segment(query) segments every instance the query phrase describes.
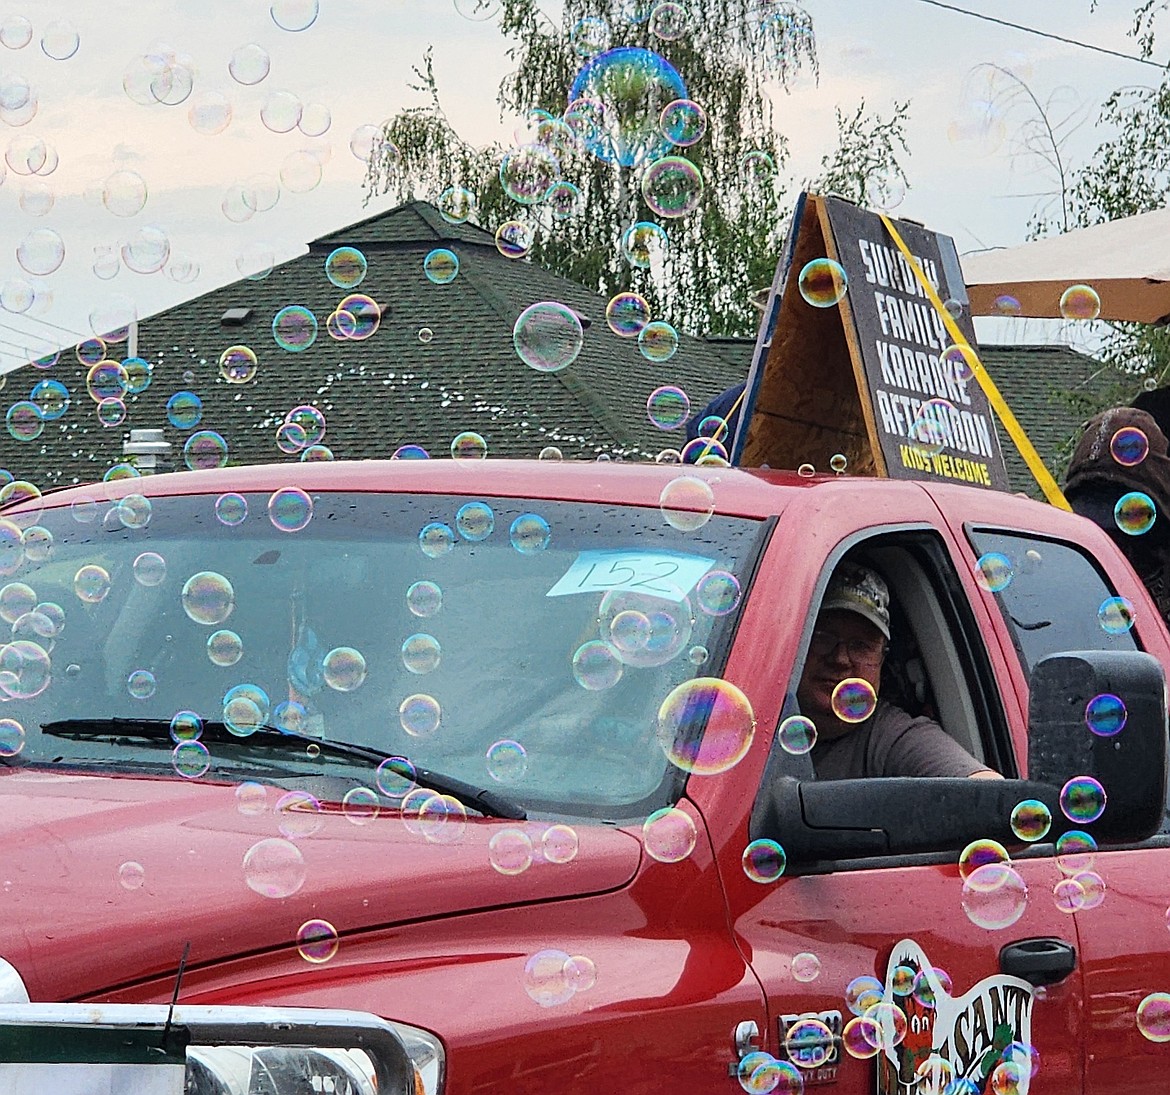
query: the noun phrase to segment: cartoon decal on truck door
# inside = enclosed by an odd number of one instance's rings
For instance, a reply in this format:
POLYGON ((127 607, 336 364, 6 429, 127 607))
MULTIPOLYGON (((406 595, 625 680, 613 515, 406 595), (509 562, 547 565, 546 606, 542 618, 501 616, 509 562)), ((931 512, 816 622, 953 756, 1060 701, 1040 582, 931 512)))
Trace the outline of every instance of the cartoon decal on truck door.
MULTIPOLYGON (((916 941, 905 939, 894 946, 887 968, 883 1003, 896 1006, 906 1018, 903 1038, 900 1017, 897 1032, 889 1021, 881 1032, 882 1051, 878 1056, 878 1095, 909 1095, 922 1087, 923 1078, 935 1077, 939 1091, 951 1080, 968 1080, 975 1086, 967 1091, 987 1092, 992 1071, 1003 1059, 1005 1049, 1013 1043, 1031 1046, 1032 986, 1019 978, 998 974, 982 979, 960 997, 953 997, 949 977, 944 981, 916 941), (927 1063, 932 1057, 939 1061, 934 1069, 927 1063)), ((892 1018, 897 1014, 890 1008, 885 1013, 892 1018)))

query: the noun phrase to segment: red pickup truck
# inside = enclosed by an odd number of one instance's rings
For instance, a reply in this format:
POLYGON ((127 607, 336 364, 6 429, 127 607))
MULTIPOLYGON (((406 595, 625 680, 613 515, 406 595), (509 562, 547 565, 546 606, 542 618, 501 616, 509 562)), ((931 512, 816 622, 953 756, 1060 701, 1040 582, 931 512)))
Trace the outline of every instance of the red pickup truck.
POLYGON ((489 1091, 870 1092, 931 1095, 1164 1093, 1170 1077, 1166 700, 1170 637, 1124 556, 1095 525, 1047 506, 974 488, 712 468, 407 461, 254 467, 126 479, 44 495, 18 484, 0 496, 0 614, 13 636, 0 650, 0 816, 6 850, 0 874, 0 1090, 89 1066, 138 1078, 100 1090, 458 1095, 489 1091), (815 780, 812 755, 786 724, 825 583, 847 551, 885 574, 896 607, 892 653, 904 694, 1005 780, 815 780), (1075 779, 1100 783, 1095 821, 1061 793, 1075 779), (1086 726, 1086 705, 1105 696, 1121 702, 1105 734, 1086 726), (120 1051, 96 1048, 95 1032, 113 1033, 120 1051))

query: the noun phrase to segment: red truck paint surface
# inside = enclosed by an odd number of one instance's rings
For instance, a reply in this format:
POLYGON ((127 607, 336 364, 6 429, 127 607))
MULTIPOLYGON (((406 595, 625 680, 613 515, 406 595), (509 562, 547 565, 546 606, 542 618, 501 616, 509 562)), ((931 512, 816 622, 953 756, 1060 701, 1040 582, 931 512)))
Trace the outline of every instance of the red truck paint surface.
MULTIPOLYGON (((642 852, 639 827, 579 822, 580 850, 574 862, 503 878, 487 864, 486 841, 506 820, 471 818, 463 842, 430 846, 408 837, 392 812, 359 829, 334 814, 304 846, 309 882, 292 898, 268 901, 240 885, 237 863, 250 843, 271 829, 236 812, 231 786, 111 775, 0 771, 5 858, 0 877, 0 951, 23 975, 34 1000, 168 1001, 183 944, 192 943, 183 1002, 300 1005, 366 1010, 436 1032, 447 1048, 447 1091, 734 1092, 732 1031, 744 1020, 757 1023, 758 1046, 782 1058, 784 1016, 842 1011, 845 984, 862 973, 882 978, 895 943, 910 938, 953 979, 955 997, 997 972, 999 948, 1015 939, 1052 936, 1075 943, 1079 960, 1072 975, 1036 996, 1031 1032, 1042 1063, 1031 1089, 1036 1095, 1163 1092, 1170 1079, 1170 1048, 1142 1038, 1133 1020, 1137 1004, 1150 991, 1170 989, 1167 854, 1163 837, 1097 857, 1110 892, 1100 908, 1066 915, 1048 897, 1061 872, 1050 855, 1017 861, 1031 895, 1024 917, 1003 932, 978 929, 962 913, 958 864, 926 860, 755 883, 741 869, 751 813, 819 587, 840 545, 859 535, 906 528, 934 536, 949 555, 985 649, 1019 775, 1026 774, 1027 682, 994 599, 975 582, 965 524, 1018 531, 1081 548, 1136 609, 1140 647, 1170 666, 1170 641, 1140 583, 1109 538, 1086 521, 1037 503, 980 490, 842 477, 806 479, 783 473, 681 469, 712 483, 719 514, 779 520, 760 561, 723 676, 751 696, 758 728, 746 758, 720 776, 690 776, 682 806, 698 822, 698 846, 682 863, 660 864, 642 852), (541 1008, 521 988, 525 958, 546 946, 593 958, 597 984, 558 1007, 541 1008), (342 936, 338 955, 323 966, 307 966, 290 941, 298 925, 311 916, 328 916, 342 936), (130 852, 147 868, 148 885, 131 893, 110 885, 110 877, 130 852), (818 955, 822 972, 810 983, 792 977, 792 957, 803 951, 818 955)), ((66 505, 80 493, 167 495, 305 489, 571 499, 652 507, 679 468, 438 461, 255 467, 145 479, 49 494, 46 505, 66 505)), ((842 1055, 819 1079, 827 1091, 868 1092, 874 1088, 875 1062, 842 1055)), ((930 1044, 925 1026, 914 1025, 906 1044, 930 1044)))

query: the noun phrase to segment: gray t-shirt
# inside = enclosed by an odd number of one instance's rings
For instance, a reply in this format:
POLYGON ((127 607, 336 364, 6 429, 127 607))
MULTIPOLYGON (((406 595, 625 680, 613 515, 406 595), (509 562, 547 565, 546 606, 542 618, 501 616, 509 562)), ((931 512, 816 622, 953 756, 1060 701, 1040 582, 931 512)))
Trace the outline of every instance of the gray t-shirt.
POLYGON ((871 777, 967 777, 987 767, 967 752, 934 721, 926 717, 913 717, 894 705, 879 700, 875 713, 869 719, 841 737, 831 740, 819 739, 811 754, 818 780, 828 780, 871 777))

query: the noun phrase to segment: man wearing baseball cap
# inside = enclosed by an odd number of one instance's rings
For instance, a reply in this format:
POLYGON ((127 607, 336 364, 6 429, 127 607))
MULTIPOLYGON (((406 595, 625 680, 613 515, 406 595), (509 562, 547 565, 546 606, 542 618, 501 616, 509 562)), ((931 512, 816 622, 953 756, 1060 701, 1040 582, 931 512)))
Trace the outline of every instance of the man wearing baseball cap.
POLYGON ((803 674, 796 694, 803 714, 814 722, 818 736, 811 756, 819 779, 908 776, 1002 778, 966 751, 935 722, 928 717, 916 717, 879 698, 881 672, 890 636, 889 590, 884 579, 873 570, 856 562, 842 561, 831 578, 816 621, 803 674), (847 680, 866 682, 873 693, 860 684, 851 685, 855 701, 847 711, 840 694, 835 706, 833 697, 838 685, 847 680), (860 715, 863 721, 848 721, 860 715))

